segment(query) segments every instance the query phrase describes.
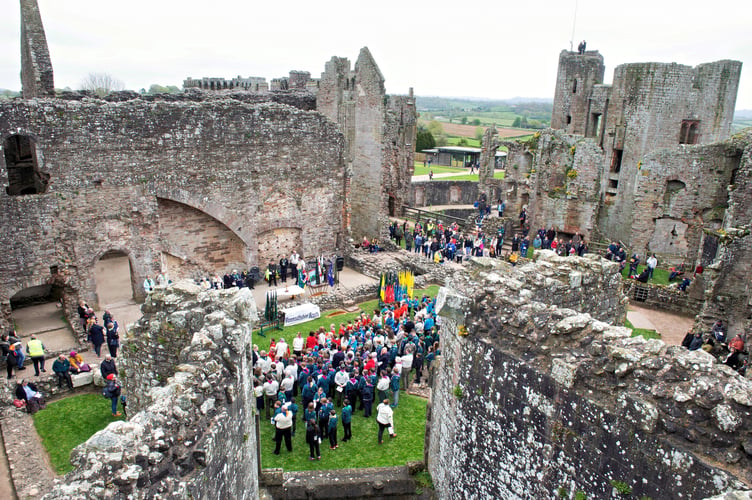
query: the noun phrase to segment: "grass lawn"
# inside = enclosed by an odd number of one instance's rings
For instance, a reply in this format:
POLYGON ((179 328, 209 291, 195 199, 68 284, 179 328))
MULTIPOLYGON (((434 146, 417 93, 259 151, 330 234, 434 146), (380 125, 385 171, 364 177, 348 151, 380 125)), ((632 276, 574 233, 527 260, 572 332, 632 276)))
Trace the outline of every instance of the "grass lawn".
MULTIPOLYGON (((342 443, 343 430, 340 422, 338 429, 339 450, 330 450, 328 440, 321 442, 321 461, 309 461, 309 447, 305 441, 305 428, 300 420, 303 409, 298 414, 297 431, 293 439, 293 453, 288 453, 283 443, 280 456, 274 456, 274 428, 264 417, 262 412, 260 437, 262 468, 283 468, 287 470, 317 470, 401 465, 409 461, 422 460, 423 454, 427 401, 422 398, 408 395, 403 391, 400 395, 400 403, 394 414, 395 430, 398 438, 392 439, 385 435, 383 446, 377 446, 378 426, 375 419, 376 401, 373 407, 373 415, 367 419, 363 417, 363 412, 358 410, 354 412, 352 423, 353 441, 342 443)), ((321 317, 316 320, 278 330, 266 332, 266 338, 254 333, 253 342, 258 345, 260 350, 268 350, 271 338, 278 339, 282 336, 290 345, 297 332, 302 332, 304 337, 320 326, 328 328, 331 323, 339 324, 358 317, 359 313, 341 313, 335 310, 323 312, 321 317)), ((424 289, 415 289, 414 293, 420 297, 425 294, 434 297, 438 294, 439 285, 431 285, 424 289)), ((371 315, 378 306, 378 298, 359 304, 361 310, 371 315)), ((296 401, 300 406, 302 399, 299 395, 296 401)), ((341 418, 341 409, 337 408, 337 416, 341 418)))
MULTIPOLYGON (((330 450, 328 440, 323 440, 320 446, 322 460, 309 461, 309 447, 305 440, 305 428, 300 420, 300 411, 298 417, 296 434, 293 438, 293 453, 287 452, 283 441, 280 455, 274 455, 274 428, 264 417, 263 411, 260 426, 262 468, 283 468, 287 471, 356 468, 402 465, 409 461, 422 460, 423 456, 427 401, 423 398, 407 395, 401 391, 398 407, 394 409, 394 424, 397 437, 392 440, 385 431, 383 446, 377 444, 378 425, 376 421, 376 404, 373 405, 373 415, 369 418, 364 418, 361 410, 354 411, 352 422, 352 441, 342 442, 343 429, 340 421, 337 429, 339 449, 330 450)), ((341 410, 337 408, 338 418, 341 418, 341 410)), ((295 400, 300 404, 300 396, 295 400)))
MULTIPOLYGON (((467 174, 446 178, 442 178, 434 179, 440 181, 444 180, 449 181, 469 181, 467 180, 478 181, 480 176, 477 174, 467 174)), ((505 179, 505 170, 495 170, 493 178, 496 179, 505 179)))
MULTIPOLYGON (((656 268, 654 272, 653 277, 648 283, 663 285, 667 285, 671 282, 668 280, 670 273, 667 269, 656 268)), ((629 279, 629 265, 627 264, 622 272, 623 279, 629 279)), ((639 265, 637 269, 637 276, 647 267, 644 265, 639 265)), ((672 282, 679 283, 682 281, 677 279, 672 282)))
POLYGON ((661 339, 661 335, 655 330, 636 328, 633 326, 629 320, 626 320, 625 325, 628 328, 632 329, 632 337, 641 336, 647 339, 661 339))
MULTIPOLYGON (((257 329, 253 334, 253 344, 257 344, 260 350, 268 350, 270 344, 271 338, 277 339, 284 338, 289 345, 292 346, 292 339, 296 336, 298 332, 302 333, 304 338, 308 336, 308 332, 318 330, 319 326, 324 326, 328 330, 330 325, 334 323, 338 329, 340 324, 359 317, 360 312, 349 313, 339 310, 323 311, 320 318, 304 323, 283 328, 282 330, 269 330, 264 333, 265 337, 259 336, 257 329)), ((376 299, 359 304, 362 311, 367 313, 369 317, 373 315, 373 310, 378 307, 378 299, 376 299)), ((414 292, 419 297, 425 294, 431 297, 435 297, 439 289, 439 285, 432 285, 425 289, 415 289, 414 292)))
POLYGON ((104 398, 98 393, 88 393, 70 397, 48 404, 46 408, 36 413, 33 417, 35 427, 42 441, 43 445, 49 454, 53 468, 57 474, 65 474, 73 469, 70 460, 70 453, 76 446, 84 442, 96 432, 106 427, 111 422, 124 419, 121 417, 112 417, 110 400, 104 398))
POLYGON ((429 170, 433 170, 434 174, 441 173, 463 173, 468 171, 468 169, 461 167, 457 167, 441 166, 433 165, 429 168, 428 166, 423 166, 423 162, 415 162, 414 176, 421 175, 429 175, 429 170))

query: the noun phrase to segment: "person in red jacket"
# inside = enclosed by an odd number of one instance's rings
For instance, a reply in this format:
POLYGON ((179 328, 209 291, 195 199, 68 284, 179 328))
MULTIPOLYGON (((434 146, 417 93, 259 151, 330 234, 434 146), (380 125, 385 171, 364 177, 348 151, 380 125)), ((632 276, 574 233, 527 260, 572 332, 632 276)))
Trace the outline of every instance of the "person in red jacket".
POLYGON ((733 348, 734 349, 739 352, 743 352, 744 350, 744 341, 742 338, 741 333, 737 333, 735 337, 730 341, 728 345, 729 349, 733 348))

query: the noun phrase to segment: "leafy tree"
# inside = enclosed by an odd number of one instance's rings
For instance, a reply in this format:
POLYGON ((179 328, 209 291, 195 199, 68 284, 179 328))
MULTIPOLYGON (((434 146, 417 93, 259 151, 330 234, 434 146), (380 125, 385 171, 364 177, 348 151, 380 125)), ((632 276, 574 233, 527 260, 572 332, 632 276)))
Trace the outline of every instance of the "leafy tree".
POLYGON ((481 122, 480 119, 476 118, 471 123, 471 124, 476 126, 480 126, 481 122))
POLYGON ((443 133, 442 133, 434 137, 436 141, 436 146, 447 146, 448 142, 447 136, 443 133))
POLYGON ((176 86, 163 86, 156 84, 152 84, 149 89, 146 93, 151 94, 156 94, 163 93, 172 94, 179 93, 180 89, 176 86))
POLYGON ((436 141, 433 135, 430 131, 426 130, 420 130, 417 132, 416 143, 416 151, 419 152, 428 149, 433 149, 436 145, 436 141))
POLYGON ((465 116, 464 115, 461 119, 461 124, 465 125, 466 123, 467 125, 467 117, 465 116))
POLYGON ((512 127, 519 128, 521 123, 521 119, 518 115, 513 122, 512 125, 512 127))
POLYGON ((438 137, 440 135, 444 134, 443 126, 439 122, 435 120, 431 120, 427 125, 427 129, 434 137, 438 137))
POLYGON ((466 147, 468 146, 468 142, 466 138, 463 137, 459 139, 457 143, 457 146, 462 147, 466 147))
POLYGON ((81 90, 90 90, 98 96, 102 97, 114 91, 124 90, 124 83, 120 80, 107 73, 89 73, 80 84, 81 90))
POLYGON ((480 142, 482 139, 484 134, 484 130, 483 127, 478 126, 475 131, 475 139, 479 140, 480 142))

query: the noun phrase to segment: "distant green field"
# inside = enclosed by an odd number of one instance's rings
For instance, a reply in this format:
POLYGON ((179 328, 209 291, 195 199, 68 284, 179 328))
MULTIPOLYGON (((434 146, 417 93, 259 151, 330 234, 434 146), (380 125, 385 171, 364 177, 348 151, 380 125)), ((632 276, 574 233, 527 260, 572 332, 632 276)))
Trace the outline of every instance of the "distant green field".
POLYGON ((473 138, 463 137, 455 137, 447 137, 447 144, 451 146, 457 146, 462 139, 467 142, 462 146, 468 147, 472 147, 481 148, 481 141, 473 138))
POLYGON ((500 127, 510 127, 518 115, 513 111, 491 111, 485 113, 476 115, 472 114, 467 115, 467 123, 471 125, 475 119, 480 120, 481 125, 488 126, 495 124, 500 127))

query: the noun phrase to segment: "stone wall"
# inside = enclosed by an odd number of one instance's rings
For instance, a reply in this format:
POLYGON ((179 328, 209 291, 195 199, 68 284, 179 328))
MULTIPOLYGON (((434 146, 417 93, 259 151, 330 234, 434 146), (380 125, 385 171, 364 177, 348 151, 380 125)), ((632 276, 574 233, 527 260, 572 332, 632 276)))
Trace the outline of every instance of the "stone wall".
POLYGON ((472 205, 479 197, 479 183, 472 181, 452 181, 451 179, 443 180, 438 179, 430 181, 416 181, 411 184, 407 205, 414 207, 428 207, 434 205, 472 205))
POLYGON ((642 304, 650 308, 661 310, 665 310, 694 317, 701 309, 703 304, 703 290, 699 290, 699 296, 693 292, 692 287, 699 286, 696 282, 689 287, 686 292, 679 291, 675 284, 672 286, 661 285, 652 283, 641 283, 634 280, 625 280, 623 284, 625 293, 631 302, 638 304, 642 304))
POLYGON ((21 0, 21 67, 22 93, 24 98, 45 97, 55 96, 53 71, 40 11, 36 0, 21 0))
POLYGON ((77 469, 65 476, 45 498, 49 499, 78 498, 227 498, 258 499, 258 475, 255 405, 250 376, 251 350, 251 329, 256 316, 256 306, 249 289, 204 292, 187 281, 160 288, 151 293, 143 308, 144 315, 130 331, 119 359, 125 394, 129 400, 130 420, 114 422, 74 450, 72 460, 77 469))
MULTIPOLYGON (((496 266, 483 272, 469 271, 478 281, 457 275, 439 294, 438 305, 443 324, 442 355, 431 397, 427 463, 440 498, 554 498, 564 491, 569 499, 579 490, 589 498, 609 498, 614 495, 611 480, 625 483, 635 498, 702 498, 743 486, 751 480, 752 384, 702 351, 691 352, 640 337, 631 338, 628 328, 610 326, 584 313, 539 302, 537 293, 519 285, 518 273, 535 276, 540 268, 556 270, 548 255, 517 270, 508 278, 496 266)), ((616 272, 606 262, 590 257, 573 259, 582 269, 582 280, 616 272), (587 267, 598 264, 601 272, 587 267)), ((596 286, 587 292, 593 305, 610 300, 613 290, 596 286)), ((540 281, 566 280, 572 274, 564 271, 540 281)))
MULTIPOLYGON (((741 70, 741 62, 724 60, 692 67, 677 64, 649 63, 620 65, 615 70, 605 125, 604 153, 607 163, 604 167, 604 183, 613 179, 618 185, 609 210, 601 214, 601 225, 608 230, 603 233, 630 243, 634 236, 632 214, 637 212, 634 196, 638 189, 645 154, 664 148, 677 148, 680 143, 680 133, 683 121, 690 120, 700 124, 696 144, 708 144, 726 139, 729 135, 741 70), (615 155, 620 155, 620 168, 616 173, 612 165, 615 155)), ((709 164, 702 172, 710 175, 697 178, 697 185, 712 184, 715 173, 709 164)))
MULTIPOLYGON (((733 137, 729 143, 740 152, 740 159, 729 186, 728 208, 721 229, 713 232, 706 231, 705 236, 716 238, 720 243, 713 264, 706 268, 705 278, 709 283, 707 297, 702 313, 697 319, 705 326, 709 326, 716 319, 723 319, 729 326, 729 332, 733 334, 740 332, 746 334, 752 325, 750 319, 750 306, 752 302, 752 292, 749 278, 752 271, 752 236, 750 232, 752 215, 752 131, 748 129, 743 133, 733 137)), ((747 336, 747 341, 752 340, 747 336)))
POLYGON ((387 234, 388 215, 398 215, 402 205, 406 202, 414 165, 413 160, 417 118, 412 90, 409 96, 386 96, 384 78, 369 50, 365 47, 361 51, 352 71, 348 59, 335 57, 326 64, 325 72, 321 74, 320 86, 317 96, 317 109, 340 126, 346 141, 345 158, 352 175, 346 188, 349 212, 345 217, 354 239, 358 242, 363 236, 385 238, 387 234))
MULTIPOLYGON (((158 273, 163 253, 182 259, 182 272, 225 273, 231 265, 255 266, 269 257, 260 250, 257 235, 283 228, 293 228, 299 235, 294 243, 301 255, 310 256, 332 251, 342 238, 345 176, 343 157, 344 140, 336 125, 317 112, 308 112, 282 104, 260 101, 244 92, 240 101, 228 94, 193 92, 174 97, 142 99, 128 94, 101 101, 78 94, 61 99, 5 101, 0 108, 0 141, 18 133, 30 137, 36 146, 39 170, 50 177, 46 193, 16 196, 0 193, 0 210, 5 220, 0 238, 6 248, 0 266, 0 303, 7 322, 9 298, 22 289, 49 282, 52 266, 67 277, 66 287, 96 306, 93 266, 107 251, 118 250, 130 257, 135 284, 142 282, 145 275, 158 273), (198 241, 205 245, 201 253, 189 248, 198 241)), ((9 184, 3 157, 0 161, 0 184, 9 184)), ((75 315, 73 300, 66 305, 71 316, 75 315)), ((137 286, 133 295, 140 298, 144 292, 137 286)))
POLYGON ((595 229, 600 200, 601 164, 603 160, 602 150, 591 140, 553 130, 547 130, 536 135, 523 152, 515 151, 515 164, 525 164, 510 178, 509 183, 517 182, 517 189, 508 189, 507 207, 518 213, 522 206, 527 204, 531 229, 554 227, 558 230, 568 233, 580 232, 589 239, 595 229), (529 154, 533 155, 532 162, 521 161, 529 154))

